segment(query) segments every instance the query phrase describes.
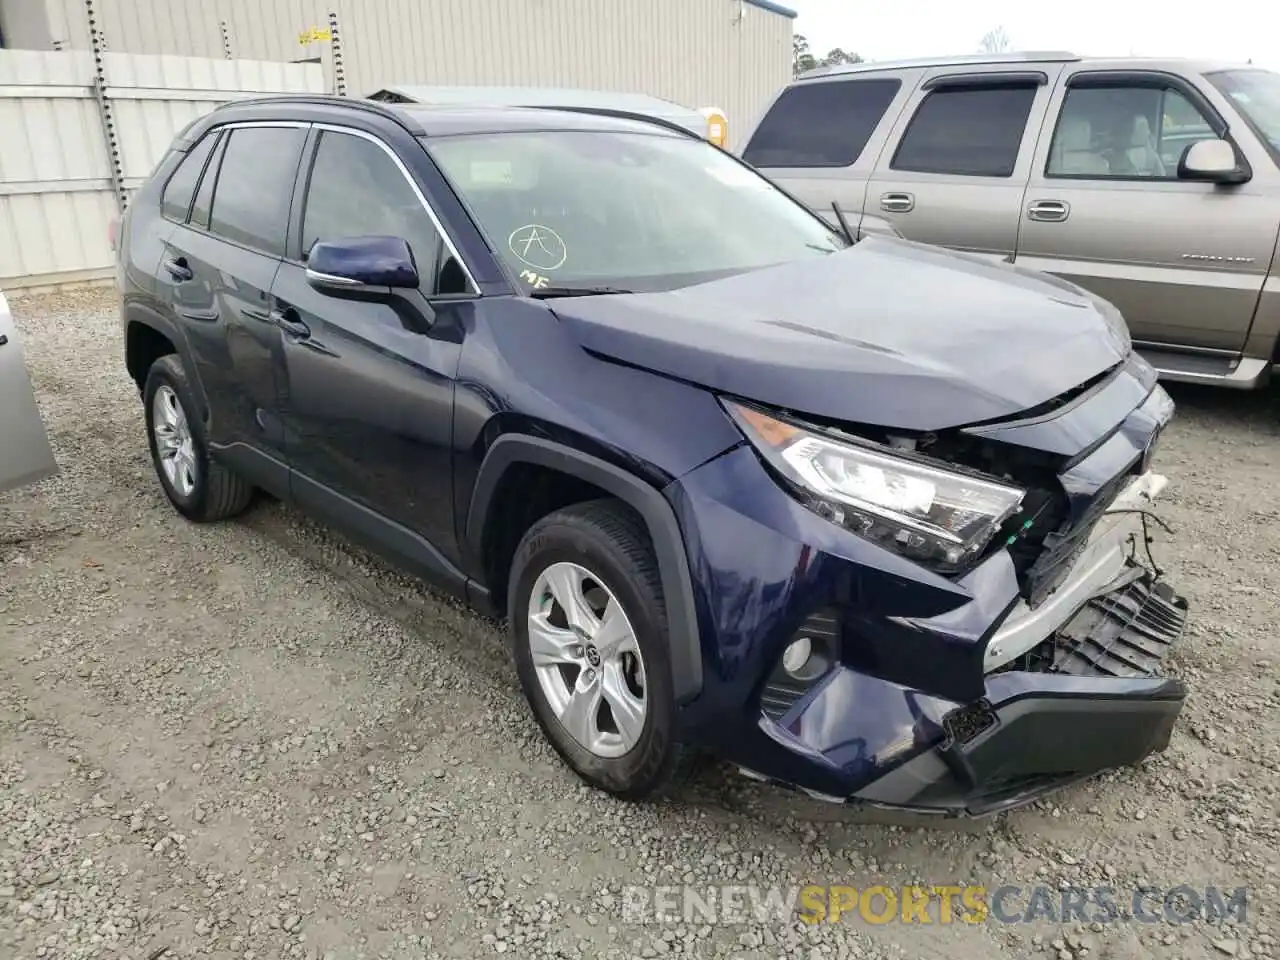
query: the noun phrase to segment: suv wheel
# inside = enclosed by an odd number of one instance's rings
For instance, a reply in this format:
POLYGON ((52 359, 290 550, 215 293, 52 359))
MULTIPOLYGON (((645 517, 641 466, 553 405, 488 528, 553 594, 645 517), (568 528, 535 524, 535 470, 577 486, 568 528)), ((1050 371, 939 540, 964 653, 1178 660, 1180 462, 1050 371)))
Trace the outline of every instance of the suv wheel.
POLYGON ((247 507, 252 495, 252 487, 236 474, 210 460, 199 420, 192 412, 196 409, 185 371, 178 356, 169 354, 157 360, 149 370, 143 393, 148 438, 154 467, 167 496, 176 509, 188 519, 199 522, 210 522, 225 519, 240 513, 247 507))
POLYGON ((609 500, 571 506, 540 519, 525 535, 514 557, 508 601, 514 656, 523 690, 538 722, 554 748, 585 781, 631 800, 642 798, 669 786, 692 771, 691 753, 675 739, 675 713, 664 598, 653 552, 641 524, 624 507, 609 500))

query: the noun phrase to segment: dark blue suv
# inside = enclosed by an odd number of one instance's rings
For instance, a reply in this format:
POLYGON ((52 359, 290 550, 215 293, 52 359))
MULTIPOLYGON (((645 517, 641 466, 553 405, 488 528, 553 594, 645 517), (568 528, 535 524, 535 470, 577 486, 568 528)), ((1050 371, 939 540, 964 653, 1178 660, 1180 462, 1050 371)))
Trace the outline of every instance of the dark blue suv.
POLYGON ((1148 465, 1172 406, 1111 306, 1072 285, 1004 264, 832 226, 728 154, 675 127, 614 113, 503 107, 393 107, 335 98, 282 97, 223 106, 186 129, 132 203, 120 230, 119 271, 128 371, 140 389, 157 476, 177 511, 197 522, 235 516, 258 488, 307 510, 485 614, 507 618, 521 685, 546 736, 579 775, 605 790, 637 799, 668 785, 704 754, 824 798, 974 815, 1016 805, 1105 768, 1133 763, 1166 746, 1186 691, 1160 667, 1185 624, 1186 606, 1150 560, 1146 512, 1165 482, 1148 465))

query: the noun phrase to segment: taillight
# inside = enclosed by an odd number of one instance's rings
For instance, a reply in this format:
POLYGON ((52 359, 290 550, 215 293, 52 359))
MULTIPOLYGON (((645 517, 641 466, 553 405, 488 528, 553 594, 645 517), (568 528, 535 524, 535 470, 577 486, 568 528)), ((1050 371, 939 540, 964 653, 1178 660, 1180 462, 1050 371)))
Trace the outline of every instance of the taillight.
POLYGON ((114 217, 110 219, 108 226, 108 236, 110 247, 113 252, 117 250, 119 234, 120 221, 118 217, 114 217))

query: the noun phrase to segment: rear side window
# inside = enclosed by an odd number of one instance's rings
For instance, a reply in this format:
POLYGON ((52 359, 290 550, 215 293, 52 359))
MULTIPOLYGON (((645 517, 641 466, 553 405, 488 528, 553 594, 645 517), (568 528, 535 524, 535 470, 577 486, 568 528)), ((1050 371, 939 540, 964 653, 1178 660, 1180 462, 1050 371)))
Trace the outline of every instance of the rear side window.
POLYGON ((199 178, 217 138, 216 132, 205 136, 189 150, 170 177, 162 193, 162 214, 167 218, 185 223, 199 178))
POLYGON ((927 94, 912 118, 891 162, 891 168, 900 171, 988 177, 1010 177, 1014 171, 1023 135, 1038 87, 1028 84, 1024 86, 999 86, 942 88, 927 94))
POLYGON ((283 256, 292 194, 306 133, 301 127, 246 127, 230 130, 223 153, 213 197, 209 229, 225 239, 275 255, 283 256))
POLYGON ((899 79, 881 78, 797 84, 784 91, 761 122, 743 153, 746 162, 759 167, 845 167, 856 161, 900 88, 899 79))
POLYGON ((191 210, 189 221, 192 225, 207 229, 209 225, 209 215, 221 157, 226 146, 227 138, 223 136, 219 141, 201 179, 191 210))

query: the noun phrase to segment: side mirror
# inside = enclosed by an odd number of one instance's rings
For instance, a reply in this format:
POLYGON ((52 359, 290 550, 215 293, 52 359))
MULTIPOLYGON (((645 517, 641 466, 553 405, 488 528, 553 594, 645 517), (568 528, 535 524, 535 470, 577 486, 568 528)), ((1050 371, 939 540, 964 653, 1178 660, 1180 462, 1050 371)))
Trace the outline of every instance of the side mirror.
POLYGON ((1180 158, 1177 173, 1179 179, 1226 184, 1237 184, 1247 182, 1250 178, 1249 172, 1238 163, 1234 148, 1229 142, 1219 139, 1199 141, 1188 146, 1180 158))
POLYGON ((306 277, 311 286, 319 291, 333 296, 366 299, 371 295, 388 294, 395 290, 418 289, 420 280, 410 247, 404 239, 387 236, 363 236, 315 243, 307 257, 306 277))

